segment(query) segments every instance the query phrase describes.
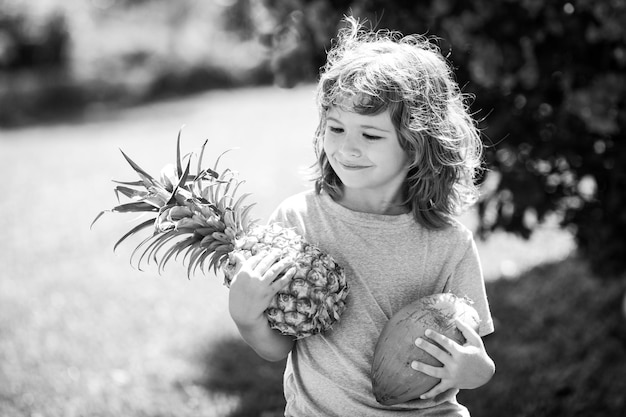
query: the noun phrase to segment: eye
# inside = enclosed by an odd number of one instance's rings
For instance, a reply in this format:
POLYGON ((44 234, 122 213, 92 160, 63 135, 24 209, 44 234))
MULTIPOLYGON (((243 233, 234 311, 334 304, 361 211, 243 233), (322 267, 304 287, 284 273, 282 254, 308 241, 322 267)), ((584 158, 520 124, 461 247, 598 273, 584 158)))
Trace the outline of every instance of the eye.
POLYGON ((363 133, 363 137, 368 140, 376 140, 383 139, 381 138, 383 137, 374 135, 363 133))
POLYGON ((340 127, 330 126, 328 126, 328 130, 332 133, 337 134, 343 133, 344 129, 340 127))

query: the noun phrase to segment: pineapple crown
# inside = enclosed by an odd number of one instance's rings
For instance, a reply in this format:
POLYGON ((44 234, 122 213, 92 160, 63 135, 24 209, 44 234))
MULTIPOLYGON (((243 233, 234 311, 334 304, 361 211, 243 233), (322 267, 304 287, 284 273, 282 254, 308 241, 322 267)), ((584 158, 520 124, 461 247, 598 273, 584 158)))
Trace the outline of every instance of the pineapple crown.
POLYGON ((127 213, 154 213, 155 217, 138 224, 121 237, 114 246, 114 251, 126 239, 145 229, 152 228, 153 232, 136 247, 131 256, 131 264, 135 258, 138 269, 146 262, 154 261, 159 267, 159 273, 167 262, 183 254, 188 267, 188 277, 199 268, 204 269, 207 261, 214 271, 226 261, 229 253, 233 251, 237 240, 243 236, 256 222, 250 219, 250 210, 255 204, 244 205, 244 200, 251 194, 243 194, 236 199, 237 189, 243 183, 232 170, 226 169, 220 173, 216 169, 225 151, 218 157, 213 168, 202 168, 203 156, 208 140, 204 142, 197 158, 197 169, 195 174, 190 173, 191 161, 196 154, 190 153, 182 157, 180 147, 182 129, 178 132, 176 165, 168 164, 162 169, 158 180, 141 168, 121 150, 123 156, 139 176, 141 180, 128 182, 114 181, 117 185, 114 189, 118 202, 121 195, 133 200, 98 213, 91 226, 106 212, 127 213))

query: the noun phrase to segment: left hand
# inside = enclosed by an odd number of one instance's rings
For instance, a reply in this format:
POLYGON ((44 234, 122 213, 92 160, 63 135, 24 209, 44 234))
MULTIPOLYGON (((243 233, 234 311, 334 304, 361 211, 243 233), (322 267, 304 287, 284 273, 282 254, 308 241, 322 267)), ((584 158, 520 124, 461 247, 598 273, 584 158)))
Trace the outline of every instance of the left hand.
POLYGON ((449 338, 431 330, 427 330, 425 335, 443 347, 443 349, 422 338, 417 338, 414 344, 434 357, 442 363, 442 367, 433 366, 417 361, 412 361, 411 368, 441 380, 438 384, 419 398, 424 399, 429 399, 450 389, 472 389, 482 386, 490 380, 496 370, 492 359, 488 356, 481 338, 474 330, 458 318, 456 322, 458 328, 463 334, 466 340, 465 344, 461 345, 449 338))
POLYGON ((237 259, 237 271, 230 284, 229 297, 229 311, 232 318, 239 327, 250 327, 267 322, 264 313, 272 299, 279 290, 288 285, 295 273, 292 261, 287 258, 281 260, 281 252, 277 250, 262 252, 245 260, 241 255, 237 259), (280 274, 284 274, 279 278, 280 274))

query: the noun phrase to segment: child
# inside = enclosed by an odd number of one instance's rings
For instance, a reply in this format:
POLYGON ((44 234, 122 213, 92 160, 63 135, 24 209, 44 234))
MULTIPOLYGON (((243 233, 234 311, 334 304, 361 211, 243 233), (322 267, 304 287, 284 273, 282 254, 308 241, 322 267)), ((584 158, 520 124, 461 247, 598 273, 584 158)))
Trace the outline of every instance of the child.
POLYGON ((277 253, 263 253, 241 262, 241 268, 231 284, 229 310, 243 338, 266 360, 288 359, 284 377, 287 416, 469 416, 467 409, 455 401, 458 390, 476 388, 489 381, 495 369, 480 338, 493 330, 480 264, 471 233, 452 216, 476 199, 473 176, 480 163, 481 141, 445 59, 427 39, 387 31, 367 32, 352 17, 347 19, 349 27, 341 31, 329 55, 318 85, 320 120, 315 139, 319 173, 314 189, 284 200, 270 220, 295 229, 309 242, 317 245, 344 267, 350 287, 348 307, 331 331, 295 341, 269 328, 263 313, 273 296, 293 275, 277 253), (412 368, 441 379, 440 383, 419 399, 391 407, 377 403, 372 393, 370 371, 375 345, 385 323, 402 307, 424 296, 443 291, 471 298, 482 319, 479 334, 459 323, 468 343, 462 346, 438 334, 430 337, 442 347, 418 339, 415 344, 442 361, 441 369, 413 361, 412 368), (285 276, 272 283, 284 271, 285 276))

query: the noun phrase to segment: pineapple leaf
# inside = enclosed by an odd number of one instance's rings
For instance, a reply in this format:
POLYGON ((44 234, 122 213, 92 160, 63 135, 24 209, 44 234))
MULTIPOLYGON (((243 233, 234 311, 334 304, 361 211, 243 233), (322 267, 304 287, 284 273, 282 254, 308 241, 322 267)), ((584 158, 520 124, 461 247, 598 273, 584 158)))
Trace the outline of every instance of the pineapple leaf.
MULTIPOLYGON (((217 205, 220 199, 220 191, 224 182, 225 181, 218 180, 215 184, 210 187, 210 188, 213 192, 210 196, 210 200, 213 204, 217 205)), ((222 176, 224 175, 223 173, 222 176)))
MULTIPOLYGON (((154 235, 154 234, 147 237, 138 245, 136 247, 131 254, 129 261, 132 267, 133 263, 133 259, 135 258, 136 254, 139 250, 143 248, 143 246, 154 239, 156 235, 154 235)), ((138 270, 142 271, 142 266, 141 268, 143 258, 146 253, 148 249, 145 249, 140 258, 136 263, 137 267, 138 270)))
POLYGON ((228 203, 227 199, 229 199, 231 198, 227 195, 223 195, 220 199, 220 200, 216 202, 218 208, 222 213, 225 212, 228 207, 228 203))
POLYGON ((238 211, 238 209, 242 204, 242 203, 245 199, 251 195, 251 193, 244 193, 246 194, 242 194, 233 205, 233 209, 234 211, 238 211))
POLYGON ((177 257, 183 250, 193 244, 197 240, 192 236, 178 242, 168 249, 161 260, 160 260, 159 264, 163 266, 166 265, 173 256, 177 257))
POLYGON ((116 196, 119 202, 119 195, 120 193, 124 195, 129 198, 133 199, 138 197, 142 198, 146 197, 149 193, 145 191, 141 190, 137 190, 129 187, 121 186, 116 186, 114 190, 116 194, 116 196))
POLYGON ((198 261, 204 252, 203 248, 198 247, 196 247, 192 249, 192 254, 191 254, 188 266, 187 273, 187 274, 189 278, 192 274, 195 274, 199 265, 198 261))
POLYGON ((136 172, 137 172, 147 186, 147 183, 154 185, 156 182, 153 177, 141 168, 120 149, 120 151, 126 160, 136 172))
MULTIPOLYGON (((158 241, 158 235, 154 234, 149 236, 145 239, 135 248, 131 254, 130 258, 131 260, 131 264, 133 263, 132 260, 135 259, 137 253, 141 250, 143 251, 139 259, 136 263, 139 270, 141 270, 141 265, 143 261, 144 257, 148 256, 151 251, 152 245, 158 241), (144 245, 148 244, 148 247, 144 249, 144 245)), ((149 264, 150 260, 149 257, 147 263, 149 264)))
POLYGON ((241 216, 241 227, 244 232, 247 232, 250 226, 255 221, 249 219, 251 209, 253 208, 256 203, 252 203, 244 208, 241 213, 240 218, 241 216))
POLYGON ((217 172, 217 169, 219 162, 224 155, 229 152, 235 149, 239 149, 237 148, 232 148, 230 149, 225 151, 220 154, 216 160, 213 170, 217 172))
POLYGON ((182 131, 184 127, 184 124, 179 130, 177 137, 177 174, 179 178, 182 176, 182 163, 180 147, 181 137, 182 131))
MULTIPOLYGON (((191 246, 187 246, 179 252, 180 253, 176 256, 176 260, 178 260, 178 257, 182 252, 183 256, 183 264, 189 265, 189 261, 192 255, 197 247, 197 245, 189 245, 191 246)), ((197 241, 194 237, 194 243, 198 242, 197 241)))
POLYGON ((150 252, 150 256, 157 265, 161 263, 157 260, 157 252, 172 240, 180 236, 180 233, 174 230, 172 230, 167 232, 166 236, 162 237, 151 244, 150 252))
POLYGON ((118 246, 125 240, 132 235, 144 229, 153 225, 156 220, 156 218, 152 218, 152 219, 147 220, 136 226, 125 234, 118 240, 114 246, 113 251, 115 251, 118 246))
POLYGON ((151 254, 153 246, 159 239, 157 234, 153 234, 145 239, 138 245, 136 247, 131 254, 130 259, 131 266, 133 263, 133 261, 137 255, 138 252, 142 251, 138 261, 135 262, 139 270, 141 270, 141 266, 144 261, 144 257, 148 257, 146 264, 150 264, 150 259, 149 254, 151 254), (147 245, 146 249, 143 247, 147 245))
POLYGON ((217 272, 220 265, 221 261, 220 257, 219 257, 214 254, 214 255, 210 261, 209 268, 212 268, 215 274, 217 272))
POLYGON ((227 258, 230 251, 226 249, 218 248, 215 252, 211 263, 210 268, 212 267, 214 271, 216 274, 220 264, 227 258))
MULTIPOLYGON (((199 260, 199 262, 201 270, 205 270, 205 262, 207 258, 211 255, 211 253, 207 251, 203 251, 203 252, 199 260)), ((213 259, 215 259, 215 255, 214 254, 213 259)))
POLYGON ((197 168, 197 173, 199 177, 202 171, 202 162, 206 146, 208 142, 208 139, 206 139, 203 144, 201 148, 200 153, 198 157, 197 168))
POLYGON ((180 179, 177 185, 175 186, 173 191, 169 200, 166 204, 168 205, 177 203, 176 202, 176 193, 179 188, 183 188, 186 183, 190 168, 191 159, 189 159, 186 166, 184 173, 179 177, 180 179))
POLYGON ((142 181, 125 181, 111 180, 114 182, 118 184, 133 186, 138 186, 136 187, 144 186, 144 182, 142 181))
POLYGON ((180 179, 179 183, 177 184, 177 188, 179 187, 183 188, 186 183, 189 177, 191 158, 189 158, 187 162, 187 164, 184 171, 181 176, 180 179))
MULTIPOLYGON (((226 196, 229 192, 230 188, 235 180, 234 175, 230 169, 226 169, 222 175, 224 178, 228 173, 229 177, 230 178, 226 181, 222 181, 222 183, 226 184, 225 188, 222 194, 222 196, 226 196)), ((218 195, 217 197, 216 195, 216 202, 219 198, 218 195)))
POLYGON ((158 208, 148 202, 140 201, 141 202, 124 203, 126 204, 119 205, 111 209, 110 211, 115 212, 123 213, 132 212, 157 212, 158 208))
POLYGON ((198 173, 197 177, 199 180, 203 179, 207 177, 207 175, 211 177, 213 179, 217 179, 219 176, 219 174, 215 171, 210 168, 206 168, 198 173))
POLYGON ((102 215, 107 212, 110 212, 110 210, 103 210, 95 217, 90 226, 90 229, 94 228, 93 227, 93 226, 102 215))
POLYGON ((236 195, 239 188, 245 181, 243 180, 235 180, 235 187, 232 192, 231 195, 232 195, 234 199, 235 194, 236 195))

